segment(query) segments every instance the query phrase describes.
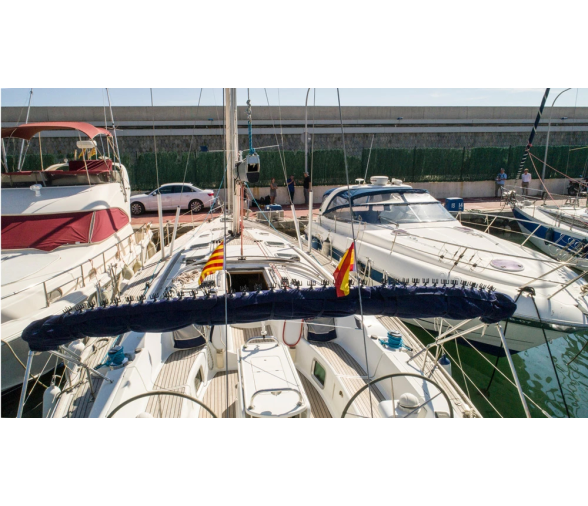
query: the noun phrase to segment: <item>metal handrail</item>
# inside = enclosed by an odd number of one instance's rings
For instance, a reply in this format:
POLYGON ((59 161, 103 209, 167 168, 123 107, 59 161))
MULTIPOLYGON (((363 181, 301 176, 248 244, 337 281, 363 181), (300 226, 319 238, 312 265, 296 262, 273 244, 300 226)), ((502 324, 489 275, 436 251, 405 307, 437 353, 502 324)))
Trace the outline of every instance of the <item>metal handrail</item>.
POLYGON ((298 389, 290 388, 274 388, 272 389, 265 389, 259 390, 253 393, 251 397, 250 405, 247 409, 249 410, 254 409, 253 401, 256 396, 262 393, 275 393, 273 392, 280 393, 290 391, 297 393, 299 397, 299 402, 298 400, 297 406, 301 406, 303 403, 303 398, 301 393, 298 389))
MULTIPOLYGON (((139 230, 135 231, 119 241, 115 244, 106 250, 89 259, 85 260, 81 263, 65 271, 59 273, 47 279, 28 286, 22 289, 2 297, 0 300, 4 300, 46 283, 56 278, 67 274, 76 269, 81 269, 82 273, 82 279, 86 279, 83 273, 83 266, 84 264, 92 261, 101 256, 103 257, 105 268, 105 256, 107 252, 115 248, 120 244, 134 235, 145 227, 151 223, 143 224, 139 230)), ((76 281, 80 279, 80 275, 72 279, 67 283, 76 281)))
MULTIPOLYGON (((508 219, 509 221, 524 222, 528 224, 535 224, 528 220, 511 217, 506 218, 502 216, 489 214, 489 215, 484 214, 482 215, 490 218, 494 217, 494 219, 487 227, 484 233, 488 233, 487 230, 491 228, 497 230, 515 234, 520 234, 526 237, 525 241, 518 246, 524 247, 527 241, 534 236, 535 232, 542 226, 548 227, 548 225, 538 224, 534 231, 531 233, 527 233, 520 231, 506 229, 493 224, 496 219, 508 219)), ((540 239, 547 244, 554 246, 562 250, 562 252, 566 252, 574 257, 581 258, 577 253, 572 250, 566 250, 566 244, 559 242, 555 242, 535 236, 535 237, 540 239)), ((460 223, 472 226, 482 226, 483 224, 465 220, 460 215, 459 219, 460 223)), ((569 262, 569 260, 561 260, 554 258, 554 262, 569 262)), ((568 265, 573 265, 573 263, 569 263, 568 265)), ((530 251, 536 251, 531 249, 530 251)))

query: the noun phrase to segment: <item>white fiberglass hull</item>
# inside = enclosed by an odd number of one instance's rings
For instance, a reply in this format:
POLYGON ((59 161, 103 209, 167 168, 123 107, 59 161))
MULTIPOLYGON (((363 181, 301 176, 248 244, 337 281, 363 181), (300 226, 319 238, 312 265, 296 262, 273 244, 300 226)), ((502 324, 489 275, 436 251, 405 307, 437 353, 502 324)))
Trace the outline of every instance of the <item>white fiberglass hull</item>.
POLYGON ((571 263, 574 267, 584 270, 588 269, 588 253, 581 251, 579 255, 574 252, 584 249, 588 240, 588 234, 572 227, 563 227, 557 226, 555 220, 538 210, 533 214, 533 208, 522 208, 516 205, 513 209, 514 216, 519 219, 518 223, 523 232, 532 234, 529 241, 542 251, 551 257, 563 262, 571 263))
MULTIPOLYGON (((68 262, 68 253, 61 252, 63 258, 51 265, 51 270, 46 274, 42 271, 37 272, 31 287, 15 294, 10 293, 13 288, 9 285, 3 286, 1 369, 1 390, 6 391, 22 384, 29 348, 21 338, 23 330, 33 321, 62 313, 67 308, 80 304, 96 293, 96 286, 99 282, 103 287, 111 280, 108 270, 109 266, 113 267, 115 274, 119 276, 124 266, 133 266, 137 259, 144 263, 147 258, 147 245, 151 239, 151 232, 143 234, 137 243, 130 223, 116 235, 98 245, 76 248, 77 263, 84 267, 74 270, 73 278, 69 271, 74 261, 68 262), (58 285, 64 292, 63 296, 47 305, 46 293, 51 293, 58 285), (90 273, 92 267, 97 270, 95 277, 90 273), (104 252, 106 260, 101 260, 104 252), (80 278, 84 271, 84 281, 80 278), (120 259, 116 258, 120 251, 120 259), (60 264, 63 271, 59 272, 60 264)), ((48 355, 43 354, 33 357, 32 376, 46 372, 54 366, 54 360, 47 362, 48 355)), ((10 259, 3 263, 2 269, 10 269, 10 259)), ((31 255, 31 269, 33 269, 35 255, 31 255)))
MULTIPOLYGON (((384 270, 390 278, 414 280, 451 280, 474 282, 494 286, 495 290, 508 295, 517 301, 517 311, 506 327, 506 338, 510 351, 517 352, 544 344, 543 328, 550 340, 569 333, 588 329, 588 318, 579 306, 585 304, 584 296, 575 284, 562 290, 551 299, 547 298, 560 287, 556 284, 548 284, 541 281, 530 284, 536 287, 535 300, 527 293, 519 295, 517 288, 525 283, 525 279, 516 280, 520 285, 513 285, 512 274, 491 270, 488 265, 481 269, 484 259, 476 257, 477 265, 454 265, 453 252, 446 245, 434 243, 435 253, 430 254, 431 244, 422 237, 434 232, 430 229, 414 229, 414 235, 398 236, 393 240, 392 227, 359 226, 355 225, 357 261, 365 266, 369 265, 368 274, 373 282, 381 282, 384 270)), ((313 247, 319 249, 327 239, 326 248, 328 255, 331 250, 335 261, 349 247, 352 236, 349 223, 337 223, 336 233, 332 221, 322 217, 322 223, 313 223, 313 247)), ((480 344, 490 352, 499 353, 502 346, 499 336, 495 328, 489 329, 483 337, 480 333, 472 336, 472 340, 480 344)), ((472 241, 479 246, 490 248, 490 241, 496 241, 497 251, 495 257, 499 258, 507 253, 497 248, 505 241, 480 233, 478 237, 464 237, 462 242, 472 241)), ((456 242, 455 233, 450 227, 434 231, 440 236, 446 235, 448 243, 456 242)), ((571 274, 556 271, 549 276, 555 280, 568 278, 571 274)), ((436 323, 432 320, 424 320, 427 329, 434 329, 436 323)), ((532 261, 527 269, 532 270, 532 261)), ((471 322, 470 327, 480 322, 471 322)))

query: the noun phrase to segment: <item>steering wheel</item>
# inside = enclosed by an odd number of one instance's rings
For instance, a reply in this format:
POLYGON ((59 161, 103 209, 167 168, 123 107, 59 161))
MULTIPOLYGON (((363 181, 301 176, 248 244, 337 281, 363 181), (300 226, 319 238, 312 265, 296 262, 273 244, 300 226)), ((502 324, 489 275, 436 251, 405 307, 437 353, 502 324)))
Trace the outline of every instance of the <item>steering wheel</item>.
MULTIPOLYGON (((433 384, 440 392, 425 402, 416 407, 402 418, 406 418, 419 410, 424 406, 429 403, 440 395, 443 395, 449 407, 450 418, 454 418, 454 411, 449 398, 445 391, 434 381, 419 374, 413 373, 395 373, 380 377, 367 383, 356 392, 351 398, 346 405, 340 418, 345 418, 348 410, 356 398, 366 389, 386 379, 391 379, 392 382, 394 377, 415 377, 433 384)), ((392 409, 395 409, 394 405, 392 409)))
POLYGON ((146 397, 153 396, 167 395, 172 396, 179 397, 190 400, 194 402, 202 407, 211 414, 212 418, 217 418, 214 412, 207 406, 203 403, 197 399, 189 395, 177 392, 167 391, 150 391, 133 397, 125 401, 119 405, 112 411, 108 414, 106 418, 112 418, 115 413, 116 413, 125 406, 136 400, 146 397))

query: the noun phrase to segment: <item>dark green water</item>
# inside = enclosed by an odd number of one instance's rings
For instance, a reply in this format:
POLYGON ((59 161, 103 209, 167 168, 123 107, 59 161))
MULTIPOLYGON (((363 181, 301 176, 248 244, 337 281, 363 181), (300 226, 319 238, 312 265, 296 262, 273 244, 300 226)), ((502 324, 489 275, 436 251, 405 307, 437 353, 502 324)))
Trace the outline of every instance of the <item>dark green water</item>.
MULTIPOLYGON (((567 413, 554 371, 555 364, 571 417, 588 417, 588 346, 574 359, 588 340, 588 333, 568 334, 549 343, 553 357, 553 365, 546 345, 539 346, 513 356, 513 361, 524 392, 546 412, 555 417, 566 417, 567 413)), ((494 417, 498 416, 490 403, 505 417, 520 417, 525 416, 517 390, 499 373, 495 374, 487 394, 484 390, 488 387, 493 368, 478 352, 466 346, 459 346, 459 353, 464 372, 472 381, 466 381, 472 401, 485 417, 494 417), (475 389, 472 382, 487 396, 488 400, 475 389)), ((452 360, 452 375, 466 392, 464 376, 453 363, 458 358, 455 342, 445 347, 452 360)), ((491 234, 521 244, 525 237, 517 232, 518 227, 511 221, 513 232, 505 235, 502 230, 490 229, 491 234)), ((512 376, 506 357, 498 360, 498 368, 512 381, 512 376)), ((421 341, 427 344, 432 341, 431 337, 419 327, 410 326, 421 341)), ((532 416, 544 417, 540 410, 529 403, 532 416)), ((494 365, 496 358, 487 354, 482 354, 494 365)), ((468 222, 467 226, 483 230, 485 226, 477 226, 468 222)), ((527 242, 529 248, 536 249, 531 243, 527 242)))
MULTIPOLYGON (((452 376, 469 395, 475 405, 485 417, 499 417, 494 408, 504 417, 525 417, 518 391, 497 371, 486 394, 485 390, 489 384, 496 358, 488 354, 483 354, 491 363, 484 360, 478 351, 466 346, 448 343, 445 348, 452 362, 452 376), (456 365, 458 361, 457 346, 459 346, 459 356, 465 375, 469 377, 467 384, 464 376, 456 365), (474 385, 485 394, 477 391, 474 385)), ((571 417, 588 417, 588 349, 584 350, 571 364, 567 365, 578 353, 588 339, 588 335, 573 334, 555 340, 550 343, 551 350, 571 417)), ((524 392, 542 409, 554 417, 566 417, 566 411, 546 345, 542 345, 513 356, 513 362, 524 392)), ((433 341, 426 331, 413 325, 408 325, 425 345, 433 341)), ((511 381, 512 377, 507 358, 499 358, 498 367, 511 381)), ((543 413, 529 402, 532 417, 544 417, 543 413)))

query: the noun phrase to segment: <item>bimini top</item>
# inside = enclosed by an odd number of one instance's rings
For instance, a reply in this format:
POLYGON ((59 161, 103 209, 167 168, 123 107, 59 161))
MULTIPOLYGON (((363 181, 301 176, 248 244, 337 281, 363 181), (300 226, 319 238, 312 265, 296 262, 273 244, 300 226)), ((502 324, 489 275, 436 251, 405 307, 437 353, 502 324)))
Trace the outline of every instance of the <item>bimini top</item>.
POLYGON ((403 194, 407 193, 418 194, 429 194, 428 190, 422 189, 414 189, 410 187, 384 186, 374 185, 367 186, 353 187, 349 190, 346 189, 336 196, 348 199, 348 195, 353 199, 358 197, 367 196, 383 195, 400 193, 403 194))
POLYGON ((41 131, 64 130, 76 130, 82 132, 91 139, 100 134, 110 136, 112 136, 110 132, 104 128, 96 127, 88 123, 80 122, 41 122, 39 123, 29 123, 14 127, 5 127, 1 129, 1 138, 16 138, 29 140, 41 131))

